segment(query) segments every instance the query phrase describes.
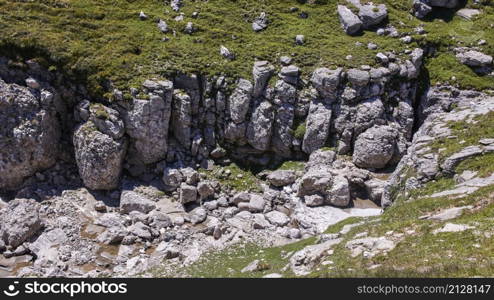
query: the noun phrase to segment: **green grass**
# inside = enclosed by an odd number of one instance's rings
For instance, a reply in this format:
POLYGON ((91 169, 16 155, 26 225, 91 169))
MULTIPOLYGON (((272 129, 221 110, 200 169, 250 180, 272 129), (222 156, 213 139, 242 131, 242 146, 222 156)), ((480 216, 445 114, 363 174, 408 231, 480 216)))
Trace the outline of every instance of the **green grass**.
POLYGON ((213 170, 200 170, 200 172, 206 174, 207 178, 210 179, 219 181, 222 186, 228 187, 237 191, 245 191, 260 192, 261 188, 259 184, 260 181, 255 175, 252 171, 242 168, 238 164, 232 163, 226 167, 222 167, 217 165, 214 166, 213 170), (228 170, 230 171, 230 175, 227 176, 224 172, 228 170))
MULTIPOLYGON (((130 87, 138 87, 144 79, 168 77, 178 72, 191 72, 209 75, 224 74, 233 77, 251 77, 252 62, 257 59, 265 59, 274 62, 282 55, 292 55, 295 64, 302 68, 304 76, 308 76, 313 69, 320 66, 335 67, 358 67, 363 64, 374 64, 374 57, 377 52, 364 47, 369 41, 380 45, 378 51, 396 50, 417 47, 416 42, 405 46, 397 39, 379 36, 372 32, 365 32, 362 36, 352 37, 346 35, 341 28, 336 13, 336 1, 310 1, 306 5, 294 0, 255 1, 256 5, 250 0, 224 0, 188 2, 181 11, 185 14, 185 20, 179 23, 174 20, 177 14, 161 1, 153 0, 126 1, 122 0, 53 0, 31 1, 0 0, 0 52, 15 58, 36 58, 52 70, 62 71, 72 79, 86 84, 92 95, 109 97, 108 83, 125 91, 130 87), (252 32, 251 21, 263 11, 269 15, 270 25, 266 30, 258 33, 252 32), (155 21, 159 18, 165 20, 177 35, 165 34, 171 39, 167 42, 161 41, 165 35, 158 31, 155 21), (219 55, 219 45, 225 45, 236 54, 237 60, 227 61, 219 55), (187 21, 192 21, 199 30, 190 36, 182 32, 187 21), (295 45, 294 38, 297 34, 305 34, 307 43, 302 46, 295 45), (289 12, 292 6, 310 14, 308 19, 299 18, 297 13, 289 12), (150 17, 147 21, 140 21, 137 14, 142 10, 150 17), (200 13, 196 20, 190 17, 195 10, 200 13), (353 56, 352 60, 344 59, 349 53, 353 56), (361 42, 364 46, 356 46, 356 41, 361 42)), ((464 21, 457 17, 447 22, 440 19, 424 22, 409 16, 409 0, 382 1, 388 5, 390 23, 401 32, 412 32, 414 28, 423 22, 429 34, 424 37, 416 37, 419 44, 436 44, 438 51, 437 58, 429 60, 428 65, 431 76, 436 81, 444 81, 454 75, 464 84, 477 88, 488 88, 493 86, 493 78, 481 78, 457 63, 447 54, 454 35, 462 45, 475 44, 479 38, 487 40, 487 45, 482 47, 485 52, 493 54, 494 34, 490 26, 494 21, 493 5, 482 6, 485 14, 473 21, 464 21)))
POLYGON ((303 171, 305 167, 305 162, 299 161, 284 161, 278 168, 277 166, 277 170, 286 170, 299 171, 303 171))
POLYGON ((492 111, 484 115, 479 115, 473 119, 474 122, 469 123, 465 121, 455 122, 449 122, 448 126, 451 130, 451 136, 456 136, 456 138, 448 138, 446 137, 435 140, 430 146, 432 152, 438 152, 439 149, 443 149, 439 153, 441 161, 464 148, 473 145, 478 145, 481 138, 493 138, 494 136, 493 130, 494 126, 494 112, 492 111), (462 143, 458 142, 462 141, 462 143))

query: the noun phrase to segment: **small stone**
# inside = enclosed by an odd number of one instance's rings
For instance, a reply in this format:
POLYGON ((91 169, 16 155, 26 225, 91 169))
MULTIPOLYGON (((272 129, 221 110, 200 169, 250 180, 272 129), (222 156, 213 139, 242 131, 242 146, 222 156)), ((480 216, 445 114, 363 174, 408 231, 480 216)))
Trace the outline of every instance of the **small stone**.
POLYGON ((295 43, 298 45, 304 45, 305 43, 305 36, 303 35, 297 35, 295 38, 295 43))
POLYGON ((143 21, 148 19, 148 16, 142 11, 140 11, 139 15, 139 19, 143 21))

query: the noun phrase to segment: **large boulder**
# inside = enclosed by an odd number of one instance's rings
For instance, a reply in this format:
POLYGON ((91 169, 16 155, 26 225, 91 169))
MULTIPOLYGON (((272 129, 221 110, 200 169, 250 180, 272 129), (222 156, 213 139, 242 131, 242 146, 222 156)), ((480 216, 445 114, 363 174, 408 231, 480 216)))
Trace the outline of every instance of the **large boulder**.
POLYGON ((307 172, 303 175, 300 181, 297 195, 301 197, 315 194, 326 195, 331 187, 332 183, 333 176, 330 171, 329 168, 321 166, 322 167, 318 167, 312 168, 307 172))
POLYGON ((297 178, 297 177, 294 171, 288 170, 277 170, 268 175, 267 179, 271 185, 278 187, 281 187, 293 184, 297 178))
POLYGON ((151 200, 140 194, 133 191, 125 191, 121 193, 120 204, 120 208, 121 212, 127 214, 133 211, 137 211, 141 213, 147 214, 156 208, 156 203, 151 200))
POLYGON ((386 6, 382 4, 377 5, 369 4, 367 5, 362 5, 359 10, 359 17, 363 23, 363 27, 367 29, 380 24, 387 18, 388 14, 386 6))
POLYGON ((353 159, 353 163, 359 167, 364 168, 369 168, 378 169, 386 167, 390 161, 391 161, 397 150, 397 131, 389 126, 374 126, 357 137, 354 147, 353 159))
POLYGON ((173 91, 173 83, 169 81, 156 81, 156 89, 153 89, 153 94, 148 100, 138 99, 134 99, 132 108, 128 110, 124 116, 127 134, 131 137, 131 141, 136 151, 138 158, 145 164, 153 163, 161 160, 166 157, 169 126, 170 120, 173 91))
POLYGON ((110 190, 118 187, 120 177, 127 147, 127 140, 123 137, 117 139, 100 131, 93 121, 89 120, 78 127, 74 133, 73 140, 76 161, 80 175, 86 187, 95 190, 110 190))
POLYGON ((493 57, 477 51, 470 50, 470 51, 463 52, 456 55, 456 56, 460 62, 470 67, 486 67, 492 65, 493 61, 493 57))
POLYGON ((306 125, 306 130, 303 141, 302 149, 305 153, 309 154, 325 146, 330 132, 330 124, 332 113, 330 106, 322 102, 312 102, 309 109, 309 114, 307 118, 306 125))
POLYGON ((31 199, 14 199, 8 203, 7 207, 0 212, 0 218, 2 221, 0 225, 0 239, 7 245, 11 245, 14 249, 35 235, 43 226, 43 224, 39 214, 40 204, 31 199))
POLYGON ((338 5, 337 10, 340 22, 343 28, 348 35, 354 35, 360 32, 363 26, 363 24, 359 17, 353 13, 350 9, 345 6, 341 5, 338 5))
POLYGON ((326 196, 326 200, 329 204, 340 207, 345 207, 349 205, 351 197, 350 192, 350 186, 348 180, 344 176, 338 175, 333 178, 331 188, 326 196))
POLYGON ((56 161, 58 150, 60 134, 60 130, 53 104, 53 94, 47 91, 38 92, 15 84, 8 84, 0 80, 0 175, 0 189, 16 189, 23 182, 24 178, 34 175, 38 171, 51 167, 56 161))

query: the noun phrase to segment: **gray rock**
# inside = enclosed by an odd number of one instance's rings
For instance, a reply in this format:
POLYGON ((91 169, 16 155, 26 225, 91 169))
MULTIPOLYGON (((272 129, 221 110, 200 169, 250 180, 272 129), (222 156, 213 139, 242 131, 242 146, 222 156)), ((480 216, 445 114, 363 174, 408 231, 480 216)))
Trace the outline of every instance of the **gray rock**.
POLYGON ((165 168, 163 174, 162 180, 164 184, 167 191, 172 191, 176 190, 181 184, 183 180, 184 182, 184 177, 180 170, 173 168, 165 168))
POLYGON ((183 4, 183 0, 171 0, 170 4, 172 9, 177 12, 181 9, 180 8, 185 4, 183 4))
POLYGON ((229 110, 230 116, 233 122, 237 124, 241 123, 245 121, 248 110, 249 110, 253 88, 252 84, 248 80, 240 79, 237 84, 236 88, 232 94, 229 99, 229 104, 228 108, 229 110))
POLYGON ((339 87, 342 73, 341 67, 335 70, 331 70, 327 68, 317 68, 313 73, 311 78, 311 82, 314 87, 318 92, 320 96, 326 99, 336 99, 337 92, 339 87))
POLYGON ((369 4, 367 5, 362 5, 359 10, 359 16, 363 24, 363 27, 367 29, 380 24, 386 19, 388 14, 386 6, 382 4, 377 5, 369 4))
POLYGON ((201 223, 205 221, 207 217, 207 212, 204 208, 200 207, 195 209, 191 212, 191 216, 190 219, 192 224, 197 224, 201 223))
POLYGON ((271 78, 275 70, 273 65, 266 61, 255 61, 253 69, 253 75, 254 85, 253 89, 252 96, 256 98, 262 96, 264 93, 270 78, 271 78))
POLYGON ((443 165, 442 163, 441 168, 445 174, 451 175, 455 173, 455 169, 458 164, 463 161, 471 157, 476 156, 482 154, 483 150, 478 146, 470 146, 463 149, 459 152, 452 155, 444 160, 443 165))
POLYGON ((334 206, 341 207, 345 207, 349 205, 351 197, 350 194, 350 188, 348 180, 343 176, 339 175, 334 177, 333 178, 331 187, 326 196, 326 201, 330 204, 334 206))
POLYGON ((140 11, 139 15, 139 19, 142 21, 147 20, 148 18, 148 16, 142 11, 140 11))
POLYGON ((271 224, 282 227, 286 225, 290 222, 290 218, 286 215, 285 214, 278 211, 272 211, 265 214, 266 219, 271 223, 271 224))
POLYGON ((322 257, 326 256, 329 250, 341 242, 341 239, 334 239, 320 244, 312 245, 306 247, 300 250, 293 254, 290 258, 290 266, 292 270, 295 274, 299 276, 308 275, 310 272, 322 258, 322 257))
POLYGON ((280 71, 279 76, 284 82, 285 82, 292 85, 297 85, 298 83, 300 73, 300 69, 297 66, 291 65, 283 67, 280 71))
POLYGON ((268 27, 268 23, 269 23, 266 13, 262 12, 259 17, 256 18, 252 24, 252 29, 256 32, 262 31, 268 27))
POLYGON ((151 240, 152 238, 152 236, 151 229, 146 225, 141 222, 138 222, 129 227, 128 231, 132 234, 144 240, 151 240))
POLYGON ((298 191, 298 196, 302 196, 311 195, 317 194, 326 195, 328 190, 331 188, 332 180, 332 175, 328 168, 320 167, 322 168, 313 168, 311 169, 303 175, 300 181, 298 191))
POLYGON ((36 235, 43 227, 43 223, 40 217, 39 213, 41 206, 35 201, 31 199, 15 199, 10 201, 9 200, 7 207, 0 211, 0 218, 2 221, 0 225, 0 237, 6 245, 16 248, 29 239, 36 235))
POLYGON ((158 230, 165 228, 171 227, 173 223, 172 222, 171 218, 166 214, 158 211, 152 211, 149 216, 150 222, 150 226, 158 230))
POLYGON ((195 202, 199 199, 198 198, 197 188, 193 186, 189 185, 185 183, 182 183, 180 187, 180 203, 185 204, 195 202))
POLYGON ((186 168, 182 168, 180 171, 183 175, 186 183, 190 185, 197 185, 200 179, 200 174, 194 169, 190 167, 186 168))
POLYGON ((167 33, 169 30, 168 26, 166 22, 160 19, 157 24, 158 29, 163 33, 167 33))
POLYGON ((185 91, 181 90, 175 90, 173 94, 172 110, 171 119, 171 129, 175 138, 185 149, 190 150, 191 146, 191 142, 192 112, 192 98, 185 91))
POLYGON ((357 88, 366 86, 369 83, 370 79, 370 75, 368 71, 366 71, 355 69, 350 69, 347 73, 347 77, 352 86, 357 88))
POLYGON ((456 56, 460 62, 470 67, 484 67, 492 65, 493 61, 493 57, 480 52, 471 50, 472 51, 463 52, 456 55, 456 56))
POLYGON ((277 187, 281 187, 293 184, 295 181, 297 177, 294 171, 288 170, 278 170, 269 174, 267 178, 270 184, 277 187))
POLYGON ((306 205, 310 207, 314 207, 323 205, 325 200, 324 197, 321 196, 317 194, 313 194, 315 195, 310 195, 304 196, 304 201, 306 205))
POLYGON ((236 194, 231 198, 231 202, 236 205, 243 202, 249 202, 250 200, 250 194, 247 192, 240 192, 236 194))
POLYGON ((424 19, 432 10, 432 7, 421 0, 414 0, 412 6, 412 12, 414 16, 420 19, 424 19))
POLYGON ((241 270, 241 273, 245 273, 259 271, 261 267, 261 262, 258 260, 254 260, 241 270))
POLYGON ((197 191, 201 200, 207 199, 208 198, 214 195, 214 189, 211 184, 212 183, 205 181, 201 181, 197 186, 197 191))
POLYGON ((124 138, 115 140, 110 136, 99 131, 92 121, 88 121, 77 128, 73 136, 73 141, 76 161, 80 175, 86 187, 96 190, 111 190, 118 186, 123 164, 127 149, 127 140, 124 138))
POLYGON ((330 132, 330 124, 332 113, 330 106, 325 104, 321 102, 312 102, 309 109, 309 114, 307 118, 306 125, 306 130, 303 141, 302 148, 304 152, 309 154, 325 146, 330 132))
POLYGON ((192 22, 187 22, 186 27, 185 25, 184 32, 187 34, 191 34, 195 32, 197 30, 192 22))
POLYGON ((443 233, 454 232, 462 232, 467 230, 474 229, 475 227, 463 224, 458 224, 448 223, 441 228, 440 228, 433 231, 433 234, 443 233))
POLYGON ((272 149, 278 154, 284 157, 289 157, 290 155, 293 139, 293 130, 292 130, 295 114, 293 105, 285 103, 278 107, 276 114, 273 132, 272 145, 272 149))
POLYGON ((358 34, 362 29, 363 25, 362 21, 348 8, 347 7, 342 5, 338 5, 337 10, 340 22, 343 28, 347 34, 352 35, 358 34))
POLYGON ((270 148, 273 128, 274 114, 274 107, 267 101, 263 101, 255 108, 248 126, 246 134, 249 144, 254 148, 261 151, 266 151, 270 148))
POLYGON ((298 45, 304 45, 305 43, 305 37, 306 36, 302 35, 298 34, 300 35, 296 35, 295 39, 295 43, 298 45))
POLYGON ((253 228, 256 229, 260 230, 261 229, 265 229, 269 227, 270 227, 270 223, 266 220, 266 217, 262 214, 254 214, 253 217, 253 228))
POLYGON ((357 137, 354 148, 354 152, 352 158, 355 165, 362 168, 371 168, 378 169, 386 167, 395 154, 396 150, 397 133, 394 129, 388 126, 374 126, 357 137))
POLYGON ((249 211, 253 213, 263 212, 266 205, 266 202, 262 196, 257 194, 251 194, 250 196, 249 207, 249 211))
POLYGON ((233 60, 235 59, 235 55, 229 49, 222 45, 221 47, 220 45, 220 55, 229 60, 233 60))
POLYGON ((471 20, 476 16, 482 13, 481 12, 479 9, 474 9, 464 8, 457 11, 456 14, 457 15, 465 19, 470 20, 471 20))
POLYGON ((146 214, 156 208, 156 203, 142 195, 132 191, 123 191, 121 195, 120 202, 120 208, 121 212, 127 214, 133 211, 137 211, 146 214))
POLYGON ((460 217, 463 213, 464 210, 469 210, 473 208, 473 206, 464 206, 460 207, 456 207, 450 208, 443 210, 442 211, 427 218, 428 219, 440 221, 444 221, 449 220, 460 217))
POLYGON ((116 227, 111 227, 109 228, 98 236, 97 239, 98 242, 106 244, 116 244, 121 242, 125 238, 128 233, 128 231, 122 226, 114 226, 116 227))
POLYGON ((314 167, 320 167, 329 166, 334 162, 336 158, 336 154, 334 151, 330 150, 326 150, 320 149, 321 150, 317 150, 310 154, 309 159, 306 165, 306 169, 308 170, 314 167))
POLYGON ((173 83, 169 81, 156 81, 156 90, 152 91, 161 95, 152 95, 149 100, 134 99, 132 108, 126 111, 124 118, 127 133, 130 137, 139 160, 146 164, 154 163, 165 158, 166 158, 169 126, 170 121, 173 90, 173 83))
POLYGON ((386 182, 382 180, 375 178, 372 179, 367 181, 366 180, 365 185, 366 191, 369 197, 369 199, 376 203, 380 203, 386 182))
POLYGON ((48 99, 42 99, 27 88, 14 84, 7 84, 0 79, 0 123, 0 146, 0 189, 16 189, 26 177, 34 175, 38 171, 51 167, 56 161, 58 153, 59 139, 61 133, 52 101, 48 99))

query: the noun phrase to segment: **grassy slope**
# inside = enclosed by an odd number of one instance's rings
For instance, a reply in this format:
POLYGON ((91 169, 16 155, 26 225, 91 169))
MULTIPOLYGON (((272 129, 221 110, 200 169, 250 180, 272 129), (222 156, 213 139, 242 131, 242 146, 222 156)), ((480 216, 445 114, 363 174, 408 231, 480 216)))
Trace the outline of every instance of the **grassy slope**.
MULTIPOLYGON (((349 37, 342 32, 336 13, 336 1, 326 0, 310 4, 302 4, 294 0, 280 0, 260 1, 240 0, 188 1, 182 11, 185 15, 184 22, 175 22, 174 17, 178 15, 160 0, 52 0, 30 1, 0 0, 0 51, 14 50, 17 55, 23 48, 26 55, 33 55, 35 50, 50 63, 86 82, 94 95, 103 95, 109 79, 118 87, 124 89, 130 86, 138 86, 145 78, 166 76, 177 71, 249 76, 254 59, 265 59, 275 62, 281 55, 293 55, 295 63, 307 73, 317 66, 356 66, 373 63, 376 52, 356 46, 355 42, 359 41, 365 44, 372 41, 380 46, 379 51, 416 47, 416 43, 406 46, 397 39, 377 36, 374 32, 367 32, 358 37, 349 37), (269 28, 261 33, 253 33, 250 22, 263 11, 267 12, 271 21, 269 28), (167 42, 160 41, 164 35, 157 30, 155 22, 157 18, 163 19, 178 33, 167 42), (229 63, 218 54, 220 45, 225 45, 236 53, 238 59, 229 63), (182 32, 187 21, 192 21, 200 30, 191 36, 182 32), (305 46, 297 46, 293 43, 296 34, 305 34, 307 41, 305 46), (308 19, 300 19, 297 13, 291 13, 290 8, 296 6, 310 15, 308 19), (141 22, 137 16, 141 9, 151 18, 141 22), (198 20, 190 17, 193 11, 201 12, 198 20), (354 56, 350 62, 344 58, 350 54, 354 56)), ((465 44, 474 44, 481 38, 490 42, 484 48, 487 53, 494 54, 494 34, 491 25, 494 21, 493 8, 486 5, 484 15, 476 21, 464 21, 456 17, 446 23, 441 19, 421 23, 408 13, 409 5, 408 0, 381 0, 388 4, 391 24, 397 27, 400 32, 412 32, 417 25, 424 23, 429 35, 421 39, 420 43, 432 41, 441 46, 438 59, 429 63, 432 80, 443 82, 454 75, 465 85, 481 88, 492 87, 494 79, 479 79, 473 72, 457 63, 447 51, 453 35, 465 44)))

